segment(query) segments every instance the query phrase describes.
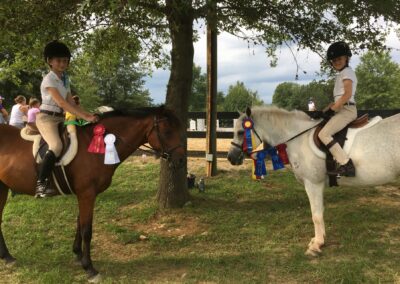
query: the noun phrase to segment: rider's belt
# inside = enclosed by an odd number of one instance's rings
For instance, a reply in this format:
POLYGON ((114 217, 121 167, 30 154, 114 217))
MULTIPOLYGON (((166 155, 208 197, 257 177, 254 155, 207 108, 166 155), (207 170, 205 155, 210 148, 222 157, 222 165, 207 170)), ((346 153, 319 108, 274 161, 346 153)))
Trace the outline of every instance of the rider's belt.
POLYGON ((347 102, 343 105, 350 105, 348 106, 355 105, 357 104, 353 102, 347 102))
POLYGON ((53 116, 63 117, 64 115, 63 113, 59 112, 55 112, 44 110, 40 110, 40 113, 42 113, 53 116))

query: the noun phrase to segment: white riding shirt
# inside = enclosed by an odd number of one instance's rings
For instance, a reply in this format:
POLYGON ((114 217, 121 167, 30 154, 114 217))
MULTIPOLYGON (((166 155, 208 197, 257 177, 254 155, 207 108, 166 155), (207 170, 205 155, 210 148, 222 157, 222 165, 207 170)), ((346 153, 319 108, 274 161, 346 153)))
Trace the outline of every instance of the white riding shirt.
POLYGON ((67 94, 71 92, 68 80, 67 81, 66 86, 64 86, 64 82, 51 70, 43 79, 40 87, 42 99, 42 103, 39 109, 54 112, 62 113, 63 111, 57 104, 53 99, 47 88, 50 87, 56 88, 62 97, 66 100, 67 94))
POLYGON ((352 95, 350 99, 349 98, 349 102, 354 103, 355 103, 355 95, 357 84, 357 78, 355 73, 351 67, 346 67, 337 74, 333 93, 335 102, 341 98, 344 94, 345 93, 343 80, 344 80, 348 79, 352 81, 352 95))

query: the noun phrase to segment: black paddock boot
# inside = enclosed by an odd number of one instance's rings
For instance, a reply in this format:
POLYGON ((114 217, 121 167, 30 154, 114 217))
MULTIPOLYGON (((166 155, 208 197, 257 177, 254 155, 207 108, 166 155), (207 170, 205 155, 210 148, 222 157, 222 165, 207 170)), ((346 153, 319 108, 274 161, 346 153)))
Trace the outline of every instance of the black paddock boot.
POLYGON ((36 191, 35 198, 40 198, 53 196, 57 194, 57 192, 53 189, 49 187, 49 181, 48 179, 54 167, 56 161, 56 157, 54 153, 50 150, 48 151, 47 151, 45 155, 39 170, 38 179, 36 187, 36 191))
POLYGON ((341 165, 334 171, 328 172, 328 175, 336 175, 340 177, 340 176, 351 177, 355 177, 355 168, 353 163, 351 159, 349 159, 349 160, 345 165, 341 165))

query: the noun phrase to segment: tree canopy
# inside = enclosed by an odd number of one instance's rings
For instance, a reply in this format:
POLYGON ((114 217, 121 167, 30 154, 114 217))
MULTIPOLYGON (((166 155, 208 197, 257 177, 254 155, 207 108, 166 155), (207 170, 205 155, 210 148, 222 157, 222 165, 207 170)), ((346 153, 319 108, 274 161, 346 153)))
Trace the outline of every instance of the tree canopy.
POLYGON ((278 85, 274 91, 272 103, 280 107, 290 110, 296 109, 301 110, 308 110, 308 103, 309 99, 313 100, 316 106, 316 108, 320 110, 326 107, 329 103, 333 101, 333 80, 331 79, 329 80, 313 81, 308 84, 303 85, 296 83, 288 82, 284 82, 278 85))
POLYGON ((255 106, 262 105, 263 101, 259 97, 256 91, 253 91, 245 87, 244 83, 239 81, 234 85, 229 86, 228 92, 224 100, 223 107, 224 111, 244 111, 247 106, 255 106))
POLYGON ((400 66, 391 59, 389 52, 381 52, 377 53, 369 52, 361 57, 361 63, 356 67, 356 72, 358 83, 356 94, 356 100, 359 108, 366 109, 396 109, 400 108, 400 66))

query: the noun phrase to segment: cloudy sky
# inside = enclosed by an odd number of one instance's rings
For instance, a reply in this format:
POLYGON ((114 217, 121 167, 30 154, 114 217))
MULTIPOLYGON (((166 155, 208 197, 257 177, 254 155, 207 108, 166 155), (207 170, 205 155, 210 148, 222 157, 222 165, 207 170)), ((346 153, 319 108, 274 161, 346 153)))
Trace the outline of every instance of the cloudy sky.
MULTIPOLYGON (((294 82, 302 84, 308 83, 314 79, 322 79, 315 73, 319 71, 321 59, 318 55, 308 50, 294 51, 300 68, 299 73, 299 80, 295 81, 296 69, 296 64, 293 56, 288 47, 284 47, 278 51, 278 66, 273 68, 269 66, 269 61, 263 47, 248 47, 246 42, 227 33, 221 33, 218 37, 218 90, 222 91, 226 94, 229 86, 235 84, 237 80, 244 82, 245 86, 253 91, 257 91, 262 100, 267 103, 271 103, 273 93, 277 85, 283 82, 294 82), (307 72, 307 74, 303 74, 303 70, 307 72)), ((163 103, 165 100, 166 87, 169 76, 169 70, 155 69, 151 77, 146 78, 146 88, 148 88, 155 103, 163 103)), ((194 44, 195 51, 194 58, 195 65, 201 66, 203 74, 206 72, 206 35, 204 30, 199 30, 200 40, 194 44)), ((388 36, 387 45, 396 49, 392 53, 393 60, 400 64, 400 42, 395 33, 393 32, 388 36)), ((352 57, 350 65, 355 68, 360 61, 358 55, 352 57)))

